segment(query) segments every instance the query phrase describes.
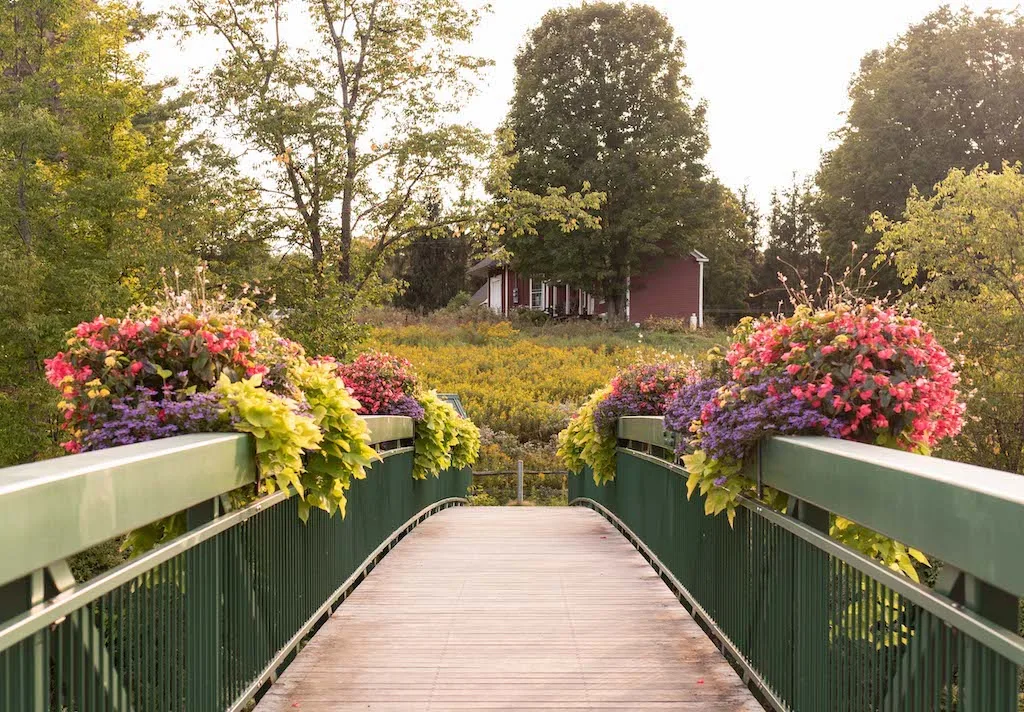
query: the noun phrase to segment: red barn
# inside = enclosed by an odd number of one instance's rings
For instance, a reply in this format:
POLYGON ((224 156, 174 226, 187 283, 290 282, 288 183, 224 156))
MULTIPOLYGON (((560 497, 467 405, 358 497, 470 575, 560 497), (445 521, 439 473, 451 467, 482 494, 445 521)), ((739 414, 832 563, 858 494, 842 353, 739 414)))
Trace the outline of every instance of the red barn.
MULTIPOLYGON (((627 322, 639 323, 653 316, 686 319, 695 316, 699 327, 704 325, 704 266, 709 259, 698 251, 692 251, 686 256, 663 260, 651 268, 630 277, 627 285, 625 310, 627 322)), ((602 315, 605 311, 605 303, 582 290, 571 285, 544 282, 516 272, 493 258, 486 258, 469 269, 471 275, 487 278, 485 284, 474 296, 477 302, 484 304, 497 313, 506 315, 518 308, 544 310, 558 315, 575 316, 602 315)))

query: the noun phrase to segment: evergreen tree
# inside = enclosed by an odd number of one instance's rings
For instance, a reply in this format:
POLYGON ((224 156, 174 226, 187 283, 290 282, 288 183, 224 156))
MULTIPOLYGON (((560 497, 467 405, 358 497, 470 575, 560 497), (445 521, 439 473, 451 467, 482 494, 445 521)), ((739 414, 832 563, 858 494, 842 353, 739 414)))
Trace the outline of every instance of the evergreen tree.
MULTIPOLYGON (((428 312, 446 306, 454 296, 465 288, 467 281, 467 269, 472 249, 469 241, 465 235, 447 228, 421 231, 397 256, 397 271, 406 286, 404 290, 396 299, 397 305, 422 312, 428 312)), ((427 217, 430 222, 437 222, 441 213, 441 198, 436 196, 431 196, 426 206, 427 217)))
POLYGON ((799 289, 802 283, 812 292, 818 290, 825 268, 825 261, 819 245, 819 227, 814 215, 814 200, 811 181, 800 181, 794 174, 791 186, 771 192, 765 245, 758 262, 755 296, 752 305, 764 313, 778 310, 780 302, 785 302, 785 288, 781 280, 785 279, 787 287, 799 289))

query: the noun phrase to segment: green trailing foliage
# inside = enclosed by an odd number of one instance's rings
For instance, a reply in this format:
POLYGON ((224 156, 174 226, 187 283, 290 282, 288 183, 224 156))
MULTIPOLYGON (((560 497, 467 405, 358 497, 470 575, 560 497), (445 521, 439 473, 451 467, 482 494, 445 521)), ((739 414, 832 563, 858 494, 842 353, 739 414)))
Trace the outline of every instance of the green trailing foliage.
POLYGON ((461 417, 451 405, 441 400, 434 390, 417 394, 417 400, 424 409, 424 416, 416 422, 413 479, 424 479, 428 476, 437 477, 443 471, 450 468, 464 468, 476 461, 480 447, 480 436, 478 428, 469 420, 461 417))
POLYGON ((580 473, 587 465, 591 468, 595 483, 603 484, 614 479, 616 464, 616 438, 603 435, 598 429, 595 423, 594 414, 598 406, 612 392, 610 385, 593 393, 579 410, 559 436, 558 456, 571 472, 580 473))
POLYGON ((294 486, 300 496, 306 496, 302 475, 304 471, 303 454, 306 450, 318 450, 323 436, 313 417, 298 412, 294 401, 261 388, 262 377, 258 375, 235 382, 222 375, 215 389, 231 416, 236 419, 235 430, 252 434, 256 441, 257 462, 268 493, 294 486))
POLYGON ((345 492, 349 489, 352 479, 363 479, 366 475, 366 468, 379 457, 369 444, 370 436, 366 421, 357 414, 359 403, 348 391, 330 363, 299 361, 293 365, 290 375, 292 380, 302 392, 311 411, 311 416, 323 435, 319 449, 307 453, 305 471, 301 477, 304 494, 298 513, 305 520, 311 507, 316 507, 332 515, 338 510, 344 516, 347 502, 345 492))
POLYGON ((725 512, 731 527, 734 521, 740 495, 746 493, 750 488, 751 482, 742 475, 742 462, 733 458, 708 458, 704 450, 698 450, 683 457, 683 463, 688 473, 687 484, 687 497, 691 499, 695 489, 705 499, 704 514, 713 516, 725 512))
POLYGON ((452 448, 451 455, 451 468, 456 469, 463 469, 470 466, 476 462, 479 456, 481 443, 480 438, 480 432, 477 426, 466 418, 458 417, 453 424, 457 438, 452 448))

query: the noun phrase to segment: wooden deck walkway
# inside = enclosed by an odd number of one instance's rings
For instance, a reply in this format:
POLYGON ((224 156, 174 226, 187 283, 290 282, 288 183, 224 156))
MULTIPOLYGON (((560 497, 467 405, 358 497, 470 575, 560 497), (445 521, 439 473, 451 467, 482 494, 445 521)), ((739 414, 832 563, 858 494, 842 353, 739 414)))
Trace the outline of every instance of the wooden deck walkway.
POLYGON ((255 712, 332 712, 348 710, 389 710, 408 712, 443 710, 646 710, 760 712, 761 708, 714 646, 634 548, 599 515, 585 508, 481 508, 451 508, 426 520, 387 555, 298 656, 257 707, 255 712))

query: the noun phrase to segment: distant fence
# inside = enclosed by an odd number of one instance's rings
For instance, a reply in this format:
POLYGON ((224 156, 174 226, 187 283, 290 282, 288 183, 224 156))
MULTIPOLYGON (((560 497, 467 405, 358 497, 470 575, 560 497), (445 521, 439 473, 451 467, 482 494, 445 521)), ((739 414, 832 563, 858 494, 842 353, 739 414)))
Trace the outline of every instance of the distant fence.
POLYGON ((524 464, 522 460, 518 460, 516 470, 482 471, 472 473, 474 478, 478 477, 501 476, 516 476, 517 480, 517 504, 522 505, 524 501, 524 475, 530 474, 535 475, 567 475, 570 473, 565 470, 524 470, 524 464))

